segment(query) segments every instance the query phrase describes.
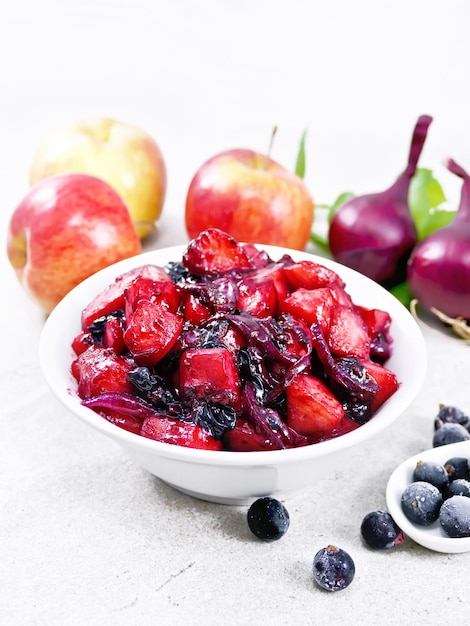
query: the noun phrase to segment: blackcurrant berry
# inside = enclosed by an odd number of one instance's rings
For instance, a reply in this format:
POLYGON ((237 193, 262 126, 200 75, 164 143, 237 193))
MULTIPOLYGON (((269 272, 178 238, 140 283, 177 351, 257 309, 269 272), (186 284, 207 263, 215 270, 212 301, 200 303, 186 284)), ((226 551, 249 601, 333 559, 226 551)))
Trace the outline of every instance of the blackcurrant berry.
POLYGON ((443 501, 443 497, 438 488, 431 484, 423 481, 417 481, 410 484, 403 492, 401 498, 401 504, 403 512, 410 521, 422 526, 426 526, 434 522, 438 517, 440 507, 443 501))
POLYGON ((461 411, 458 407, 447 405, 440 405, 439 411, 435 419, 434 425, 436 430, 444 423, 455 423, 467 426, 470 420, 468 416, 461 411))
POLYGON ((268 542, 280 539, 288 530, 290 522, 290 517, 288 512, 284 505, 279 501, 271 497, 263 497, 255 501, 250 507, 247 514, 247 521, 250 529, 255 536, 264 541, 268 542))
POLYGON ((463 425, 456 423, 446 422, 434 432, 433 441, 433 447, 437 447, 470 439, 470 433, 463 425))
POLYGON ((328 546, 318 551, 313 560, 313 577, 317 584, 324 589, 332 592, 344 589, 352 582, 355 574, 355 565, 353 560, 349 554, 342 549, 332 545, 328 546))
POLYGON ((457 538, 470 537, 470 498, 460 495, 456 495, 444 501, 441 507, 439 515, 439 520, 443 530, 450 537, 457 538))
POLYGON ((366 544, 373 549, 388 549, 393 547, 398 544, 403 543, 404 540, 402 531, 398 527, 389 513, 379 510, 368 513, 364 518, 361 525, 361 534, 366 544))
POLYGON ((432 484, 442 491, 449 483, 449 476, 444 466, 434 461, 420 461, 416 464, 413 475, 413 481, 424 481, 432 484))
POLYGON ((448 498, 454 495, 459 495, 463 496, 470 497, 470 481, 465 479, 456 479, 450 483, 446 491, 446 497, 448 498))
POLYGON ((445 462, 444 465, 448 474, 450 482, 456 479, 463 479, 470 480, 470 469, 469 460, 464 457, 452 457, 445 462))

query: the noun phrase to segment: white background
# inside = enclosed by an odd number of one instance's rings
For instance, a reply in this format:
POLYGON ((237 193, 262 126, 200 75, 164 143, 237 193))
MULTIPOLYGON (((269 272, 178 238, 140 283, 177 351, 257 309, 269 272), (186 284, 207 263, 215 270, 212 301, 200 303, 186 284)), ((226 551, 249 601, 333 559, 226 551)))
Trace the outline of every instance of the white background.
POLYGON ((292 1, 246 0, 141 0, 63 1, 3 0, 0 9, 0 94, 2 178, 3 215, 8 214, 25 191, 31 154, 40 137, 54 124, 93 115, 112 116, 146 128, 159 143, 168 165, 169 184, 163 224, 180 217, 190 179, 204 160, 219 151, 235 146, 266 150, 273 125, 279 128, 272 156, 293 169, 301 133, 307 128, 307 183, 317 203, 332 202, 344 189, 362 193, 387 187, 404 166, 412 129, 420 113, 434 116, 420 164, 433 169, 451 198, 458 198, 461 183, 441 166, 444 158, 450 156, 470 169, 468 61, 469 51, 470 4, 464 0, 368 0, 292 1))
MULTIPOLYGON (((160 228, 150 245, 161 246, 186 242, 183 218, 186 192, 194 172, 209 156, 233 146, 266 150, 273 125, 279 126, 272 156, 293 169, 301 133, 307 128, 307 183, 317 203, 329 203, 345 190, 364 193, 388 187, 405 165, 412 130, 419 114, 434 116, 420 164, 433 169, 452 203, 459 201, 460 181, 441 166, 448 155, 470 170, 469 65, 470 2, 463 0, 288 0, 172 0, 0 0, 0 241, 5 242, 8 218, 28 189, 29 163, 38 140, 54 124, 99 114, 114 117, 147 129, 159 143, 167 163, 169 186, 160 228)), ((468 624, 468 555, 439 555, 410 542, 390 553, 374 553, 360 544, 359 524, 367 511, 385 507, 384 494, 388 476, 403 459, 431 446, 433 418, 440 402, 453 403, 469 411, 468 380, 469 347, 448 333, 423 328, 430 357, 425 386, 411 407, 384 435, 355 451, 350 461, 304 496, 288 501, 292 522, 288 535, 275 545, 261 545, 247 535, 244 509, 203 503, 179 494, 142 471, 114 445, 64 413, 47 388, 39 368, 37 352, 44 316, 22 289, 8 263, 4 243, 0 247, 0 319, 2 356, 0 360, 0 622, 9 626, 167 625, 272 624, 436 624, 451 620, 454 626, 468 624), (311 562, 316 549, 336 541, 356 559, 357 577, 349 589, 333 596, 315 589, 311 580, 311 562)))

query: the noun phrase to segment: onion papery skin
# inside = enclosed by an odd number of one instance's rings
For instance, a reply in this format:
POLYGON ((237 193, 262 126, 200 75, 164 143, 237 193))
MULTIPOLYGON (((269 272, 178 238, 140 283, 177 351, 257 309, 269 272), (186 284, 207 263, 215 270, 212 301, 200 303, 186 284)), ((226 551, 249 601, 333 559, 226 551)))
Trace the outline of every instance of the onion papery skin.
POLYGON ((427 310, 435 309, 452 318, 460 317, 470 321, 470 224, 461 225, 457 229, 453 221, 449 226, 437 231, 416 246, 409 260, 407 274, 410 291, 421 307, 427 310))
POLYGON ((435 232, 415 247, 408 263, 407 274, 409 289, 422 308, 429 310, 433 309, 449 318, 470 320, 470 175, 457 163, 451 158, 446 161, 447 169, 463 180, 459 207, 453 220, 445 227, 435 232))
POLYGON ((398 215, 397 207, 390 211, 390 191, 362 196, 360 206, 357 197, 350 213, 346 202, 333 218, 329 233, 329 246, 335 260, 362 273, 377 282, 389 287, 401 283, 405 279, 407 261, 417 241, 416 229, 410 213, 403 210, 398 215), (376 228, 379 220, 381 229, 376 228))
POLYGON ((335 260, 358 271, 387 288, 391 288, 403 282, 406 278, 408 259, 418 239, 415 225, 408 204, 408 194, 411 180, 415 173, 418 162, 432 117, 425 115, 419 117, 413 132, 406 168, 389 188, 381 192, 354 197, 342 204, 333 215, 330 225, 328 236, 329 248, 335 260))

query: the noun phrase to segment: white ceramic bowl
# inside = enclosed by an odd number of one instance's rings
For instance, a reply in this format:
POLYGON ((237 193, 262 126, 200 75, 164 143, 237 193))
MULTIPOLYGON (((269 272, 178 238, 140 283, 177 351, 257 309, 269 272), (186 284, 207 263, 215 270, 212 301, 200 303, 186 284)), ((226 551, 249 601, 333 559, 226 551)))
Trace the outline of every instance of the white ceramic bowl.
POLYGON ((391 475, 387 485, 386 494, 387 507, 395 522, 406 535, 424 547, 438 552, 451 553, 470 552, 470 537, 460 538, 451 538, 446 535, 437 521, 426 527, 420 526, 410 522, 403 512, 401 505, 401 497, 405 489, 412 481, 413 472, 418 461, 432 461, 442 464, 454 457, 470 458, 470 440, 437 447, 419 453, 401 463, 391 475))
POLYGON ((87 279, 68 294, 51 313, 43 329, 40 346, 40 362, 46 380, 54 394, 71 413, 102 434, 113 438, 142 467, 179 490, 205 500, 230 504, 239 504, 267 494, 279 497, 303 490, 329 473, 335 467, 338 457, 343 458, 347 450, 362 443, 386 428, 406 410, 422 387, 426 366, 426 351, 421 331, 410 313, 397 299, 376 283, 355 271, 329 260, 306 253, 270 246, 262 246, 275 261, 288 252, 295 260, 309 259, 333 268, 346 283, 346 288, 356 304, 388 311, 392 317, 393 355, 386 365, 398 376, 400 388, 379 410, 369 422, 351 432, 334 439, 309 446, 283 450, 252 452, 211 451, 187 448, 154 441, 126 431, 108 422, 92 410, 81 405, 70 369, 74 354, 71 348, 71 341, 80 330, 80 317, 82 309, 104 288, 123 272, 146 263, 164 265, 168 262, 180 260, 186 246, 177 246, 144 253, 106 268, 87 279))

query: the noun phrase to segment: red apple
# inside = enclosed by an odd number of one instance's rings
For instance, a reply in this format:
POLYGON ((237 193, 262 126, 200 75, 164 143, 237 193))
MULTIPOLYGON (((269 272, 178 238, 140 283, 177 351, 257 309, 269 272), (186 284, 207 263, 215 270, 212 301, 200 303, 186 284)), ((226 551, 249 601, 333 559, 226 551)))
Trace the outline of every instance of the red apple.
POLYGON ((20 281, 32 298, 48 313, 76 285, 95 272, 115 262, 139 253, 141 249, 141 244, 127 208, 120 196, 109 184, 98 178, 82 174, 64 174, 47 178, 33 186, 13 212, 9 225, 7 239, 7 251, 8 257, 20 281))
POLYGON ((166 189, 166 170, 162 153, 154 140, 147 132, 128 124, 105 117, 97 117, 58 126, 45 135, 34 154, 30 172, 30 183, 33 184, 46 177, 62 173, 86 173, 103 179, 115 188, 122 197, 130 212, 139 235, 142 239, 151 232, 162 211, 166 189))
POLYGON ((305 248, 311 231, 313 219, 313 201, 309 192, 301 179, 270 158, 254 151, 243 149, 233 149, 221 153, 211 158, 202 165, 192 180, 187 194, 185 215, 187 232, 192 239, 207 228, 215 227, 225 231, 239 241, 277 245, 300 250, 305 248))

